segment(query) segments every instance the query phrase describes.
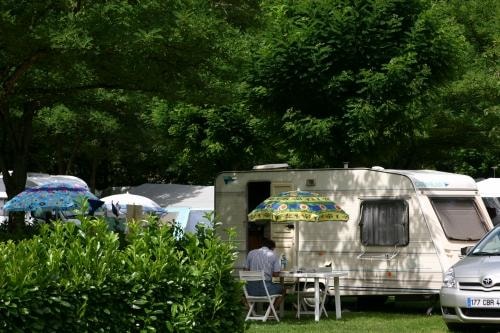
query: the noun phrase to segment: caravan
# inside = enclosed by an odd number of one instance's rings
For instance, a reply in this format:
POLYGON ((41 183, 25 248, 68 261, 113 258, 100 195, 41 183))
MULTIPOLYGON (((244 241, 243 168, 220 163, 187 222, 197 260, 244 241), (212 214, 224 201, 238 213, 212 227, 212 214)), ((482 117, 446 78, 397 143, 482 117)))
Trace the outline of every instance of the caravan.
POLYGON ((478 191, 482 198, 486 207, 490 217, 494 225, 500 224, 500 178, 489 178, 477 182, 478 191))
POLYGON ((268 237, 276 241, 278 255, 284 254, 288 259, 288 267, 318 267, 331 265, 333 269, 347 272, 348 276, 342 279, 341 285, 342 295, 438 295, 442 282, 444 272, 459 259, 461 247, 474 245, 493 226, 472 178, 462 175, 429 170, 388 170, 381 168, 307 169, 299 170, 284 168, 278 164, 279 169, 268 169, 263 167, 249 171, 220 172, 215 182, 215 213, 225 227, 233 227, 236 232, 236 243, 239 255, 235 265, 237 270, 243 268, 246 255, 251 249, 258 247, 263 238, 268 237), (266 223, 248 222, 247 214, 270 195, 289 190, 302 190, 315 192, 334 200, 349 216, 348 222, 294 223, 266 223))

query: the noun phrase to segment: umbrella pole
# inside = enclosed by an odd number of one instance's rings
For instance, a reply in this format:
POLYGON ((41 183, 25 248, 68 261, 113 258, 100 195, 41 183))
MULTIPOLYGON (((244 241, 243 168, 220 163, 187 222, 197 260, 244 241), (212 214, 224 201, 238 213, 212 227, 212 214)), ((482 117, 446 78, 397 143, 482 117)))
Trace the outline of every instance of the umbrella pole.
POLYGON ((299 225, 296 221, 294 222, 295 226, 294 229, 296 234, 295 237, 295 243, 296 241, 295 248, 296 249, 295 266, 298 268, 300 268, 299 261, 299 231, 298 229, 299 225))

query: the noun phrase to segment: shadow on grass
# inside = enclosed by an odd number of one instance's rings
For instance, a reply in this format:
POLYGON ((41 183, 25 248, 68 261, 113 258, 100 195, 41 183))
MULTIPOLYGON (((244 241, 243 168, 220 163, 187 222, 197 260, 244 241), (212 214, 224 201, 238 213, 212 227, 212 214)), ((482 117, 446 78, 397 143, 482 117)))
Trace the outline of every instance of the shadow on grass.
MULTIPOLYGON (((392 296, 388 297, 382 296, 348 297, 341 298, 342 311, 359 312, 363 312, 367 313, 371 312, 398 313, 406 314, 441 315, 438 295, 433 296, 402 296, 396 297, 392 296)), ((334 310, 334 302, 332 297, 327 304, 327 310, 334 310)))

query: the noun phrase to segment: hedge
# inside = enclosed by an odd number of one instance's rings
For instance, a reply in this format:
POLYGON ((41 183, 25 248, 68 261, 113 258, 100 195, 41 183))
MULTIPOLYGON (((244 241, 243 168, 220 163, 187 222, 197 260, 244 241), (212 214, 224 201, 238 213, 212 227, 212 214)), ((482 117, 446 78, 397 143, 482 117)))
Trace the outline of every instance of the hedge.
POLYGON ((69 223, 58 222, 42 226, 39 235, 17 242, 9 241, 0 243, 0 331, 19 332, 242 332, 244 328, 244 307, 241 301, 241 284, 232 275, 235 250, 231 242, 223 241, 216 236, 214 228, 199 227, 196 234, 181 234, 175 227, 159 226, 155 219, 129 224, 125 242, 120 241, 119 234, 109 231, 107 223, 103 219, 92 220, 82 217, 82 227, 69 223))

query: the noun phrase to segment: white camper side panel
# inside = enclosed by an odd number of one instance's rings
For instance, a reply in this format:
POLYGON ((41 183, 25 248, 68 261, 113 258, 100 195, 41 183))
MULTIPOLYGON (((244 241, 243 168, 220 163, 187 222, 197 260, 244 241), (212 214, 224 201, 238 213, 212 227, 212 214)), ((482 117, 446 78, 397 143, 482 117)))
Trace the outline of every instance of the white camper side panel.
POLYGON ((343 283, 344 293, 353 294, 390 294, 407 293, 410 288, 412 293, 436 293, 442 280, 442 270, 436 249, 419 206, 416 192, 408 178, 400 175, 372 172, 355 172, 354 177, 349 177, 336 170, 328 182, 337 184, 336 190, 318 189, 314 191, 332 197, 350 216, 348 223, 303 223, 298 225, 299 266, 322 266, 332 264, 334 268, 349 272, 343 283), (359 223, 360 215, 360 207, 363 200, 384 198, 401 199, 407 203, 409 210, 409 225, 410 241, 408 245, 399 247, 362 246, 359 223))
MULTIPOLYGON (((239 254, 235 264, 236 269, 244 269, 247 250, 247 218, 246 213, 247 209, 246 192, 238 187, 234 187, 225 191, 215 193, 215 215, 222 223, 222 229, 231 228, 235 229, 235 237, 234 241, 239 254)), ((219 235, 224 239, 227 239, 228 234, 224 232, 219 235)))

